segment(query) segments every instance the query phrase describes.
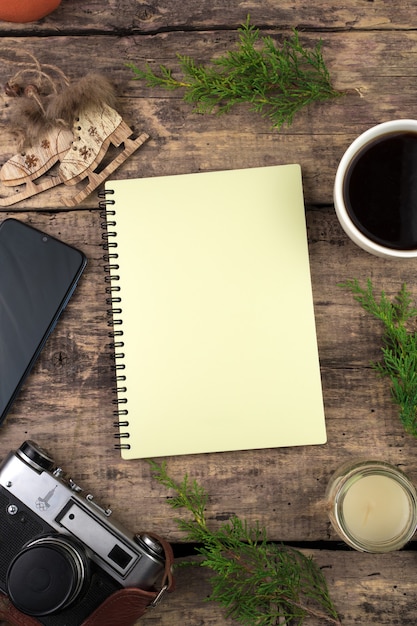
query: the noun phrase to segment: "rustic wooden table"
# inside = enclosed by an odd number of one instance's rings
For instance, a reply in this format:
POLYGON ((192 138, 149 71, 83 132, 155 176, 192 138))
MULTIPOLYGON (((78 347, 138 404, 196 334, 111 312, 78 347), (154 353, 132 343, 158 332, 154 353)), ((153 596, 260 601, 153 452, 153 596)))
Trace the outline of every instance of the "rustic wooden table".
MULTIPOLYGON (((381 330, 336 283, 355 277, 363 281, 369 276, 392 296, 405 280, 417 297, 414 260, 397 262, 376 258, 359 249, 345 236, 335 216, 331 192, 337 164, 349 143, 366 128, 388 119, 415 116, 417 35, 416 3, 412 0, 332 1, 264 0, 260 2, 178 1, 140 2, 136 0, 62 0, 62 5, 43 21, 23 25, 0 22, 0 49, 5 57, 7 48, 34 55, 43 63, 55 63, 74 81, 93 69, 109 77, 116 84, 121 112, 133 128, 147 131, 152 138, 114 174, 120 178, 162 175, 298 162, 303 171, 313 290, 329 443, 319 446, 167 458, 169 472, 179 480, 185 472, 199 480, 210 495, 207 515, 214 529, 233 513, 266 526, 270 540, 296 545, 315 557, 322 567, 344 626, 416 625, 417 555, 413 541, 400 552, 383 555, 364 554, 348 549, 331 530, 322 500, 330 475, 341 462, 357 456, 379 458, 400 466, 417 485, 417 441, 403 432, 385 380, 378 379, 368 363, 379 356, 381 330), (239 106, 226 116, 196 115, 178 93, 146 88, 134 80, 125 63, 151 61, 176 67, 176 53, 185 53, 204 62, 236 45, 236 30, 250 11, 251 21, 277 40, 298 26, 305 46, 315 45, 321 37, 325 59, 336 88, 349 91, 345 98, 311 106, 298 114, 290 128, 271 130, 269 122, 239 106)), ((81 248, 90 260, 83 279, 1 429, 0 458, 30 437, 47 447, 58 462, 132 530, 149 529, 164 535, 181 555, 185 546, 166 501, 167 492, 152 479, 146 461, 122 461, 113 447, 111 375, 109 365, 100 219, 95 193, 74 209, 65 209, 64 196, 69 190, 62 186, 4 210, 0 217, 16 216, 81 248)), ((232 625, 219 606, 204 601, 209 592, 209 571, 178 570, 177 591, 139 621, 143 624, 232 625)), ((16 153, 16 140, 7 124, 11 100, 2 96, 0 163, 16 153)), ((4 84, 15 69, 1 62, 0 81, 4 84)), ((164 436, 151 423, 148 436, 164 436)))

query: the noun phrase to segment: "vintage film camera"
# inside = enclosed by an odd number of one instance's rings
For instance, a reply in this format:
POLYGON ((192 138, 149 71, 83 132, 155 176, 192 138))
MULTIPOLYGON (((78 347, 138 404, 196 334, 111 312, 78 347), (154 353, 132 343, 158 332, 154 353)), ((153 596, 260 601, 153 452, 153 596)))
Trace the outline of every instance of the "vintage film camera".
POLYGON ((10 453, 0 466, 0 588, 21 612, 35 617, 42 624, 49 626, 78 626, 114 592, 126 587, 138 587, 147 591, 161 578, 165 561, 164 550, 158 541, 146 534, 134 536, 115 521, 110 521, 111 510, 105 510, 95 503, 92 495, 80 496, 81 488, 70 479, 66 481, 62 469, 55 466, 53 459, 33 441, 27 440, 17 450, 10 453))

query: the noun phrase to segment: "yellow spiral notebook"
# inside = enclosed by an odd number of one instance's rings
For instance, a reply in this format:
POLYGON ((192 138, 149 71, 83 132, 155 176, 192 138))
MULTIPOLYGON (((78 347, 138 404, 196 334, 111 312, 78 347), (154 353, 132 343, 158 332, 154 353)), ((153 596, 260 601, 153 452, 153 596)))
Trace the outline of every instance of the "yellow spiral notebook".
POLYGON ((326 443, 326 433, 311 284, 301 173, 298 164, 106 182, 105 188, 109 258, 107 281, 113 304, 117 377, 117 446, 126 459, 326 443))

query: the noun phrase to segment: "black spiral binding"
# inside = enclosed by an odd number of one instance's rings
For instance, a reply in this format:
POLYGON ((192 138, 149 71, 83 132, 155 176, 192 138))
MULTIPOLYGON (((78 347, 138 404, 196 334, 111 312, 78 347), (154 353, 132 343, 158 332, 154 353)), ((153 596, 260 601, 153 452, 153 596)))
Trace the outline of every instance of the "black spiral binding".
MULTIPOLYGON (((112 401, 115 406, 112 414, 116 419, 113 424, 116 429, 129 427, 127 403, 126 398, 119 398, 119 393, 126 393, 126 380, 123 348, 124 348, 122 319, 115 317, 122 314, 120 289, 120 285, 116 284, 121 277, 113 272, 119 269, 117 262, 118 256, 116 249, 117 245, 116 237, 117 237, 115 216, 116 212, 111 208, 115 203, 114 199, 108 198, 115 191, 107 189, 98 192, 100 215, 102 220, 101 227, 103 231, 102 236, 102 246, 105 253, 103 257, 107 298, 106 302, 109 307, 107 313, 109 330, 108 337, 112 340, 107 346, 111 353, 112 363, 111 369, 114 375, 115 387, 113 391, 115 397, 112 401)), ((130 444, 119 440, 128 439, 130 435, 127 431, 122 433, 118 431, 113 435, 118 441, 114 447, 119 450, 130 449, 130 444)))

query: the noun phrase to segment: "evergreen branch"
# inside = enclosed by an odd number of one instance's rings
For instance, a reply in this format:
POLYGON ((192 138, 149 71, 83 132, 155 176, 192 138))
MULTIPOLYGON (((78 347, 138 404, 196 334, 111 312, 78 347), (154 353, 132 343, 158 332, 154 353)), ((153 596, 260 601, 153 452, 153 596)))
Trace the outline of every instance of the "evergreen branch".
POLYGON ((155 73, 148 63, 144 69, 140 69, 133 63, 127 64, 134 74, 134 80, 144 80, 148 87, 160 87, 171 90, 181 88, 185 89, 184 100, 195 105, 194 110, 199 113, 210 113, 215 110, 219 113, 226 113, 236 104, 249 103, 251 110, 269 118, 273 127, 280 129, 284 124, 291 125, 295 114, 302 108, 315 101, 323 101, 343 95, 332 87, 330 75, 325 65, 322 53, 322 41, 311 51, 306 50, 300 43, 298 32, 294 29, 292 36, 284 41, 280 50, 271 37, 260 37, 259 30, 251 25, 249 15, 247 21, 238 30, 239 38, 238 47, 211 61, 211 65, 200 65, 188 56, 177 55, 180 69, 184 77, 181 81, 174 77, 172 71, 163 65, 159 66, 159 74, 155 73))
POLYGON ((417 310, 412 303, 412 297, 404 282, 397 294, 391 302, 382 290, 379 299, 375 296, 372 281, 368 277, 366 287, 361 287, 357 279, 347 281, 338 285, 351 291, 356 301, 369 313, 383 324, 382 345, 381 349, 382 357, 381 361, 370 364, 380 375, 388 377, 391 383, 391 394, 393 402, 400 407, 399 417, 406 431, 417 438, 417 333, 412 322, 417 315, 417 310))
POLYGON ((268 542, 265 529, 258 525, 252 526, 235 516, 216 530, 208 529, 205 512, 208 501, 207 493, 194 481, 190 482, 187 474, 179 484, 168 475, 166 463, 159 465, 150 459, 152 474, 158 482, 175 493, 168 501, 173 509, 183 508, 191 514, 191 520, 176 519, 179 528, 187 533, 188 540, 199 543, 197 551, 203 558, 200 566, 209 568, 212 572, 211 582, 212 592, 208 599, 220 603, 226 610, 227 615, 248 626, 271 626, 276 625, 301 626, 309 615, 320 619, 325 623, 342 626, 329 594, 324 576, 312 558, 293 548, 268 542))

